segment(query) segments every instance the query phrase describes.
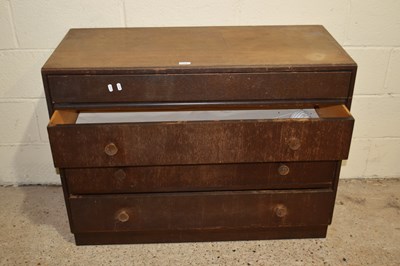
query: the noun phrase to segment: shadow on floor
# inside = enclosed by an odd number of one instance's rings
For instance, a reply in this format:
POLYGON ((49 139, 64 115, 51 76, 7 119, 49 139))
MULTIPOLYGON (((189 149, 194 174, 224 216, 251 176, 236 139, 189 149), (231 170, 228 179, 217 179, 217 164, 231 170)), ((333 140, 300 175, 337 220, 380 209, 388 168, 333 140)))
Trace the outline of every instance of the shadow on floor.
POLYGON ((62 189, 60 186, 47 186, 43 187, 33 186, 23 187, 25 197, 22 206, 22 212, 29 219, 38 226, 47 225, 55 229, 65 241, 74 243, 74 237, 70 231, 65 204, 64 201, 62 189), (45 189, 45 193, 43 193, 43 189, 45 189))

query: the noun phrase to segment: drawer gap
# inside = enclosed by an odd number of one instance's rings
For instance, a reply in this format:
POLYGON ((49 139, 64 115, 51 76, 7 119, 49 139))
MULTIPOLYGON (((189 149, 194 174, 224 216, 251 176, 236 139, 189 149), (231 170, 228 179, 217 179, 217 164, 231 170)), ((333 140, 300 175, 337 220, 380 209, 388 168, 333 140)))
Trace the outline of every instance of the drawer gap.
POLYGON ((284 188, 281 186, 274 188, 255 189, 250 187, 248 188, 243 188, 237 189, 233 188, 221 189, 217 189, 211 190, 213 189, 205 190, 204 188, 201 190, 195 190, 175 191, 171 190, 165 191, 158 191, 156 190, 151 192, 145 191, 140 191, 136 192, 132 191, 122 192, 119 191, 117 192, 97 193, 86 192, 80 193, 70 193, 70 196, 78 196, 95 195, 99 196, 114 195, 143 195, 151 193, 161 194, 180 193, 192 193, 227 192, 232 191, 236 192, 257 191, 283 191, 281 190, 288 191, 295 191, 300 189, 304 191, 312 190, 313 191, 317 189, 332 189, 332 182, 327 182, 325 183, 313 184, 309 186, 302 184, 291 184, 294 186, 302 185, 302 187, 284 188))
POLYGON ((301 189, 297 188, 287 189, 260 189, 256 190, 252 189, 232 190, 205 191, 195 191, 161 192, 149 192, 127 193, 118 193, 96 194, 69 194, 70 199, 84 198, 89 197, 112 197, 120 195, 132 197, 136 196, 145 197, 153 197, 169 195, 174 196, 189 196, 214 195, 212 194, 218 195, 225 194, 229 195, 233 193, 238 194, 246 194, 250 192, 254 194, 274 193, 275 194, 284 194, 288 192, 293 193, 300 193, 308 192, 312 193, 323 192, 333 192, 333 189, 331 187, 327 187, 321 188, 316 187, 314 188, 307 188, 301 189))
POLYGON ((244 101, 212 101, 206 102, 202 101, 184 102, 121 102, 103 103, 99 102, 94 103, 88 102, 72 103, 74 102, 53 103, 56 110, 69 110, 102 111, 106 111, 111 109, 115 110, 134 111, 171 111, 212 110, 223 110, 234 109, 238 110, 245 109, 264 109, 305 108, 314 108, 315 106, 338 105, 347 103, 347 98, 325 99, 327 98, 315 99, 291 99, 267 101, 266 100, 252 99, 244 101))

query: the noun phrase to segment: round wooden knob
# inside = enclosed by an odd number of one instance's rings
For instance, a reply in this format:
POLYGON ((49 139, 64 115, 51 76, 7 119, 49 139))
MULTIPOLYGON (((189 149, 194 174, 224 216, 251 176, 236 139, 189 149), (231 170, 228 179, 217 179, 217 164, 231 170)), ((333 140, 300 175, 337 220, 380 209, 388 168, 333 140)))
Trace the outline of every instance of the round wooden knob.
POLYGON ((275 215, 280 218, 282 218, 286 216, 288 211, 287 210, 286 206, 279 204, 281 205, 276 206, 275 210, 273 211, 275 211, 275 215))
POLYGON ((301 145, 301 143, 299 139, 295 137, 293 137, 289 139, 288 144, 288 145, 291 150, 295 150, 294 151, 299 149, 301 145))
POLYGON ((118 170, 114 172, 114 177, 118 179, 122 179, 121 180, 126 178, 126 172, 122 169, 118 169, 118 170))
POLYGON ((115 156, 113 155, 117 154, 118 150, 117 146, 113 143, 110 143, 105 146, 104 151, 107 155, 111 156, 115 156))
POLYGON ((290 170, 288 166, 284 164, 281 164, 278 169, 279 176, 280 175, 284 176, 287 175, 290 171, 290 170))
POLYGON ((130 217, 129 218, 129 214, 126 211, 122 210, 123 211, 119 211, 116 216, 116 219, 121 222, 123 222, 123 223, 128 221, 130 217))

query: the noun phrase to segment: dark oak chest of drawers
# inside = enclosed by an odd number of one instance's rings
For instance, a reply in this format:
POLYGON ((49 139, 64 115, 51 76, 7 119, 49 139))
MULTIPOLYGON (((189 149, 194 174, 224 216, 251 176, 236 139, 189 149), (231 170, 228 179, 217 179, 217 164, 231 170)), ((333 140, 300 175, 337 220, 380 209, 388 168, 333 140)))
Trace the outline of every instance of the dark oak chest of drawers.
POLYGON ((286 238, 324 237, 331 222, 341 163, 348 156, 354 120, 349 112, 357 66, 322 26, 258 26, 250 27, 138 28, 126 29, 72 29, 66 36, 43 67, 42 73, 50 118, 48 131, 55 167, 59 167, 71 230, 78 244, 98 244, 234 240, 286 238))

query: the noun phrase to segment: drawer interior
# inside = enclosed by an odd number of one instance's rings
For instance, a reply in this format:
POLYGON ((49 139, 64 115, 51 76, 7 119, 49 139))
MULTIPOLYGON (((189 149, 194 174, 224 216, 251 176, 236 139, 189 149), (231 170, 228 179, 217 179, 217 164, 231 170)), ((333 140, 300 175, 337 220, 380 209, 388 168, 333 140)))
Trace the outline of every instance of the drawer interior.
POLYGON ((163 112, 137 112, 133 114, 129 112, 83 112, 79 113, 76 124, 101 123, 117 123, 140 122, 157 122, 190 121, 204 121, 227 120, 253 120, 266 119, 289 118, 318 118, 318 115, 314 109, 277 109, 272 110, 233 110, 211 111, 185 111, 163 112))
POLYGON ((163 122, 207 121, 240 120, 258 120, 281 119, 313 119, 336 118, 350 118, 351 114, 344 105, 333 105, 320 107, 303 109, 263 109, 241 110, 225 110, 191 111, 151 111, 145 112, 107 111, 90 111, 68 110, 56 110, 51 119, 49 126, 61 124, 82 124, 125 123, 163 122))

